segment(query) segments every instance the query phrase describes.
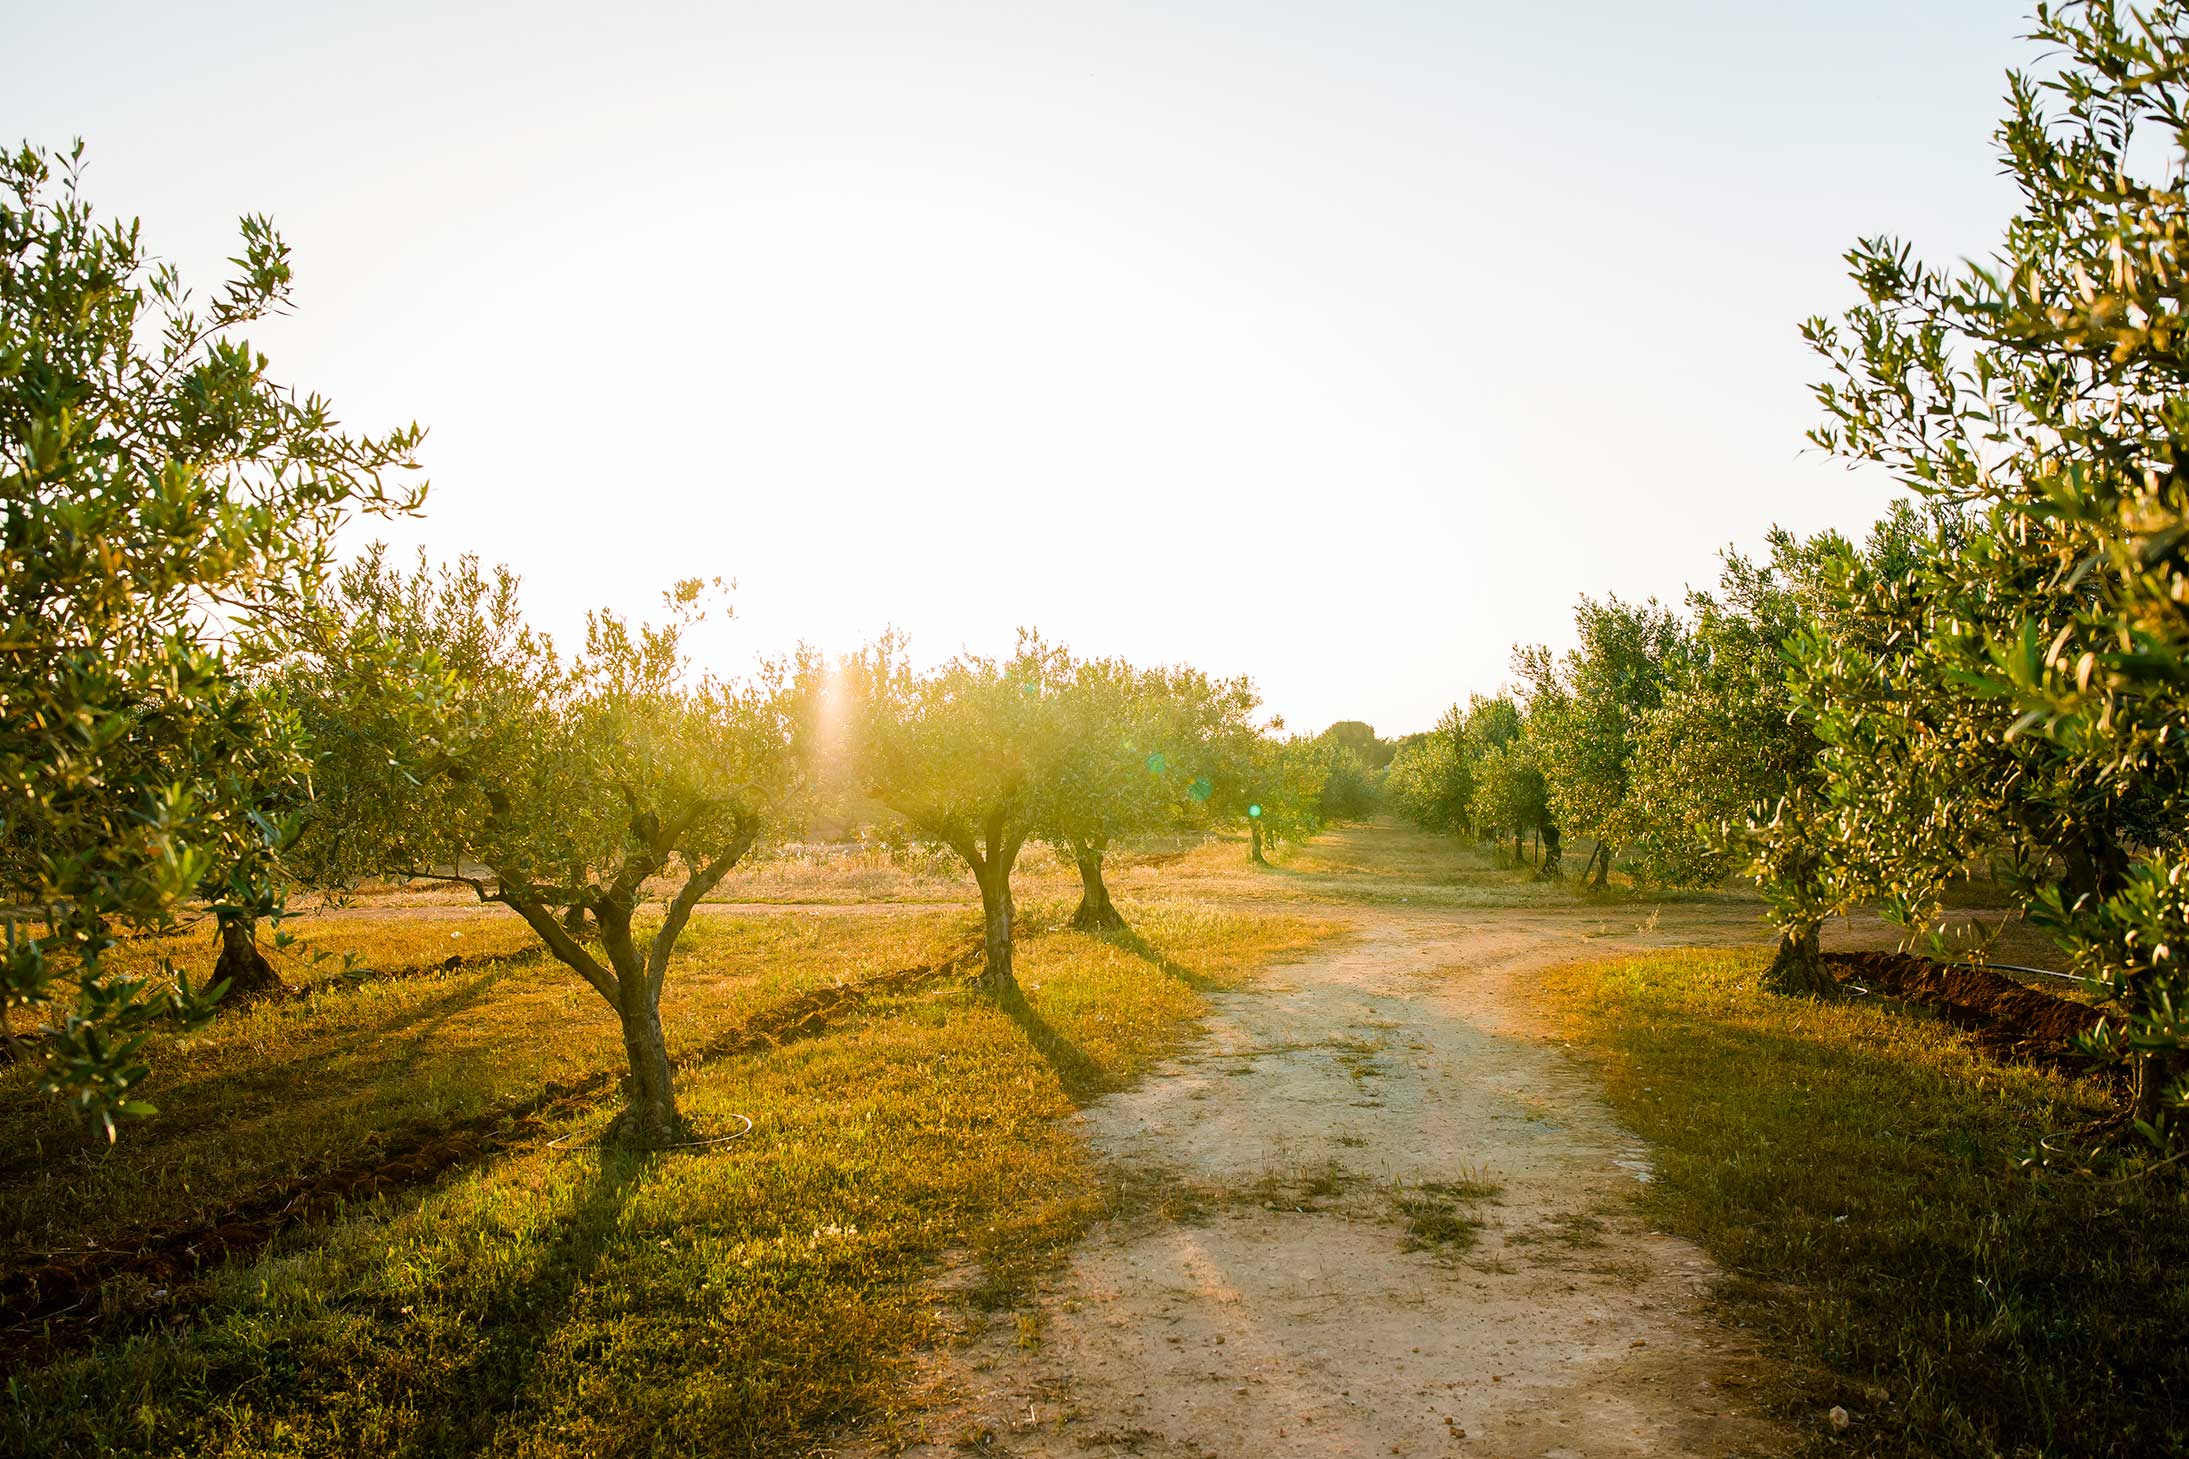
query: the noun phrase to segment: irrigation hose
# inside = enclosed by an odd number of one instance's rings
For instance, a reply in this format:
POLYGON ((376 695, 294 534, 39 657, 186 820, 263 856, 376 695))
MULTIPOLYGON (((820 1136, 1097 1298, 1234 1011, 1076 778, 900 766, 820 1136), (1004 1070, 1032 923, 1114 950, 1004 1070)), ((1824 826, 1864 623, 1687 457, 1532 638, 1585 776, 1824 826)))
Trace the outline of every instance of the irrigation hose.
MULTIPOLYGON (((752 1131, 754 1123, 751 1118, 742 1114, 732 1114, 731 1118, 742 1122, 742 1128, 731 1133, 708 1138, 660 1145, 622 1146, 617 1148, 646 1153, 659 1153, 680 1150, 709 1148, 724 1145, 741 1138, 752 1131)), ((542 1148, 560 1154, 570 1154, 598 1147, 598 1137, 575 1144, 569 1143, 576 1138, 576 1131, 549 1142, 542 1148)))

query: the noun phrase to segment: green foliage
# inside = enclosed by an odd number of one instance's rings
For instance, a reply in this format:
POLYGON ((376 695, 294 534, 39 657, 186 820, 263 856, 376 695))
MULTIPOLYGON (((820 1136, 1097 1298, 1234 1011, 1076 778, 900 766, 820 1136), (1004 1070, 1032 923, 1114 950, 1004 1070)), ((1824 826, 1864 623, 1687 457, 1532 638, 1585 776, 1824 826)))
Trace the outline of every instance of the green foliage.
POLYGON ((1465 831, 1470 828, 1476 784, 1476 767, 1464 717, 1456 705, 1441 716, 1431 732, 1409 738, 1398 746, 1384 778, 1384 792, 1395 809, 1426 830, 1465 831))
POLYGON ((1089 700, 1068 700, 1076 673, 1068 651, 1023 631, 1014 654, 1004 661, 965 653, 927 674, 914 671, 898 640, 888 639, 843 664, 839 672, 853 773, 861 791, 898 814, 916 837, 955 852, 977 870, 995 857, 1006 871, 1023 843, 1058 817, 1057 797, 1063 774, 1090 718, 1089 700))
POLYGON ((1369 774, 1379 773, 1387 768, 1393 759, 1396 747, 1392 742, 1379 738, 1371 725, 1360 721, 1338 721, 1329 726, 1318 738, 1346 752, 1369 774))
POLYGON ((1073 660, 1058 692, 1070 742, 1047 798, 1041 834, 1067 848, 1101 847, 1114 837, 1207 824, 1215 814, 1219 780, 1236 778, 1242 754, 1250 754, 1256 732, 1251 720, 1259 700, 1249 679, 1217 680, 1187 666, 1140 670, 1120 659, 1073 660))
POLYGON ((1375 736, 1372 726, 1360 721, 1338 721, 1312 740, 1313 752, 1320 761, 1316 813, 1319 822, 1358 821, 1373 815, 1381 807, 1384 774, 1394 755, 1396 746, 1375 736))
POLYGON ((1798 712, 1788 680, 1787 642, 1812 624, 1816 559, 1832 546, 1827 538, 1806 544, 1781 531, 1773 535, 1771 562, 1758 564, 1728 551, 1716 593, 1691 592, 1684 650, 1672 660, 1659 702, 1639 719, 1626 804, 1634 834, 1633 872, 1638 883, 1665 886, 1707 886, 1719 883, 1741 859, 1750 825, 1770 825, 1789 807, 1815 795, 1820 746, 1808 717, 1798 712))
POLYGON ((174 268, 151 261, 134 223, 100 224, 78 190, 82 147, 62 159, 28 147, 0 162, 0 697, 0 872, 10 902, 36 909, 36 919, 8 921, 0 986, 9 1039, 17 1009, 43 1017, 48 1088, 112 1131, 115 1114, 138 1110, 129 1092, 147 1071, 140 1051, 157 1023, 204 1018, 218 989, 201 992, 170 967, 151 977, 113 974, 106 956, 119 932, 174 927, 193 893, 261 915, 280 910, 272 859, 290 833, 306 767, 300 724, 279 698, 258 692, 249 672, 287 650, 296 606, 312 599, 326 572, 334 529, 353 512, 414 510, 424 490, 393 485, 423 434, 414 425, 376 438, 343 434, 324 399, 299 396, 268 378, 268 361, 233 332, 291 304, 290 255, 265 218, 244 218, 237 275, 205 306, 194 306, 174 268))
POLYGON ((748 852, 794 788, 790 743, 804 681, 779 665, 740 685, 693 673, 680 650, 684 630, 703 616, 704 583, 682 582, 668 595, 669 623, 636 628, 606 611, 589 615, 584 652, 565 662, 548 638, 524 625, 508 570, 487 577, 473 558, 437 572, 425 564, 401 574, 375 550, 342 575, 336 621, 316 658, 292 676, 314 724, 346 727, 322 742, 332 817, 304 841, 321 877, 382 873, 457 882, 518 912, 558 959, 582 976, 622 1020, 633 1061, 632 1112, 639 1134, 663 1135, 675 1121, 657 1012, 671 957, 694 908, 748 852), (652 935, 641 944, 632 924, 656 877, 681 876, 652 935), (586 916, 599 931, 599 955, 556 918, 558 912, 586 916))
POLYGON ((1649 822, 1631 794, 1638 738, 1649 716, 1660 707, 1666 682, 1682 671, 1689 646, 1678 617, 1653 602, 1633 606, 1610 596, 1600 603, 1584 596, 1576 610, 1577 647, 1559 659, 1541 645, 1516 651, 1513 664, 1526 702, 1527 738, 1547 787, 1548 812, 1565 833, 1596 837, 1607 869, 1613 848, 1629 845, 1646 834, 1649 822))
POLYGON ((1486 743, 1477 753, 1475 761, 1476 778, 1473 811, 1476 828, 1493 839, 1546 829, 1556 824, 1550 800, 1548 782, 1538 761, 1536 741, 1529 735, 1517 735, 1501 743, 1486 743))
MULTIPOLYGON (((1896 609, 1900 626, 1919 629, 1915 647, 1896 646, 1870 684, 1942 686, 1949 702, 1902 738, 1910 788, 1988 789, 1969 814, 1998 809, 2000 831, 2059 865, 2024 864, 2032 902, 2123 1005, 2099 1043, 2114 1056, 2158 1055, 2180 1066, 2189 1037, 2175 1010, 2184 998, 2180 928, 2189 918, 2189 799, 2189 488, 2178 464, 2189 457, 2189 350, 2180 295, 2189 244, 2189 8, 2170 0, 2136 14, 2106 2, 2039 7, 2033 37, 2048 46, 2048 73, 2014 78, 1999 142, 2023 203, 1993 260, 1946 271, 1915 263, 1908 248, 1884 237, 1862 241, 1848 256, 1866 300, 1838 323, 1813 319, 1806 332, 1833 372, 1818 391, 1829 420, 1814 436, 1826 449, 1880 465, 1936 503, 1950 532, 1908 572, 1848 583, 1849 600, 1896 609), (1936 756, 1921 742, 1941 735, 1949 747, 1936 756)), ((1896 894, 1918 901, 1952 839, 1921 802, 1878 807, 1864 830, 1872 847, 1913 849, 1880 870, 1896 894)), ((1848 723, 1850 760, 1867 731, 1848 723)))

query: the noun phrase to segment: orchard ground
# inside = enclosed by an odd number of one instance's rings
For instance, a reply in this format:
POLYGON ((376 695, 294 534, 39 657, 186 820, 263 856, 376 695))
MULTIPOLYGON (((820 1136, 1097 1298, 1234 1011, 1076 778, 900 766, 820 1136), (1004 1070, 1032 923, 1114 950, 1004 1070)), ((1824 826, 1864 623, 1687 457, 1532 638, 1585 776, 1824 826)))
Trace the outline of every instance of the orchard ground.
MULTIPOLYGON (((2159 1176, 2103 1189, 2014 1173, 2037 1137, 2103 1113, 2106 1091, 2070 1077, 2002 1064, 1918 1009, 1790 1003, 1757 990, 1769 940, 1752 897, 1575 893, 1438 838, 1383 825, 1337 829, 1257 870, 1236 841, 1146 849, 1110 876, 1130 934, 1070 932, 1070 869, 1041 860, 1021 879, 1023 1007, 1005 1013, 964 986, 979 923, 969 881, 878 855, 781 857, 727 883, 672 971, 664 1006, 685 1109, 701 1132, 754 1129, 721 1149, 640 1158, 585 1145, 614 1112, 615 1020, 508 915, 441 893, 401 892, 299 919, 300 945, 362 960, 283 961, 299 996, 242 1010, 156 1051, 158 1116, 106 1151, 16 1084, 0 1116, 8 1452, 227 1454, 467 1453, 1580 1454, 2163 1452, 2182 1443, 2181 1299, 2158 1278, 2184 1255, 2178 1187, 2159 1176)), ((1863 919, 1833 928, 1829 946, 1888 947, 1894 929, 1863 919)))

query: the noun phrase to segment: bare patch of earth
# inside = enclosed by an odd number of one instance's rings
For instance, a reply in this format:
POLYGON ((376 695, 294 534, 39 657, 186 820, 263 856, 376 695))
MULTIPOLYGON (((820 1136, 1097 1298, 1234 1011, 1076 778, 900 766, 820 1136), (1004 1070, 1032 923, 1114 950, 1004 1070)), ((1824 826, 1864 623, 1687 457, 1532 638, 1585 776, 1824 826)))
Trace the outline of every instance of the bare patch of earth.
MULTIPOLYGON (((1740 1401, 1757 1355, 1706 1316, 1702 1294, 1715 1272, 1697 1247, 1643 1227, 1627 1197, 1650 1174, 1649 1151, 1614 1122, 1589 1074, 1530 1008, 1531 974, 1560 961, 1642 947, 1756 943, 1763 934, 1754 907, 1700 905, 1645 914, 1597 906, 1461 913, 1365 906, 1343 909, 1356 935, 1245 990, 1216 995, 1205 1037, 1132 1090, 1095 1103, 1078 1116, 1115 1192, 1113 1207, 1027 1310, 967 1320, 961 1342, 925 1356, 908 1404, 837 1452, 1048 1456, 1425 1455, 1627 1456, 1771 1453, 1780 1436, 1740 1401)), ((1885 929, 1841 926, 1842 941, 1887 945, 1885 929)))

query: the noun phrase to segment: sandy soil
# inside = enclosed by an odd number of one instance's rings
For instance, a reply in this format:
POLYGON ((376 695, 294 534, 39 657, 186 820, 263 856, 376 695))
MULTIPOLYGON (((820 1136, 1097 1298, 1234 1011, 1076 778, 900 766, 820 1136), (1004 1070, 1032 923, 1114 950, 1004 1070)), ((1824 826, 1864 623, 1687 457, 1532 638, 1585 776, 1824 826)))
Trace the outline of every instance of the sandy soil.
MULTIPOLYGON (((1241 992, 1218 995, 1205 1038, 1132 1090, 1083 1111, 1084 1133, 1121 1189, 1141 1195, 1095 1229, 1027 1314, 1002 1314, 926 1360, 915 1390, 919 1411, 848 1451, 1056 1456, 1427 1455, 1625 1456, 1772 1453, 1778 1437, 1739 1402, 1749 1351, 1702 1313, 1710 1263, 1690 1244, 1643 1228, 1626 1197, 1650 1174, 1649 1152, 1614 1123, 1585 1067, 1561 1047, 1530 1005, 1531 974, 1556 962, 1635 947, 1759 942, 1755 907, 1697 905, 1636 914, 1591 907, 1497 910, 1323 909, 1351 920, 1356 935, 1241 992), (1442 1211, 1480 1231, 1441 1242, 1408 1213, 1442 1211)), ((1884 944, 1855 929, 1842 928, 1842 944, 1884 944)))

